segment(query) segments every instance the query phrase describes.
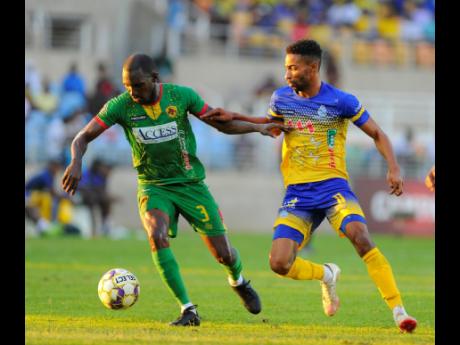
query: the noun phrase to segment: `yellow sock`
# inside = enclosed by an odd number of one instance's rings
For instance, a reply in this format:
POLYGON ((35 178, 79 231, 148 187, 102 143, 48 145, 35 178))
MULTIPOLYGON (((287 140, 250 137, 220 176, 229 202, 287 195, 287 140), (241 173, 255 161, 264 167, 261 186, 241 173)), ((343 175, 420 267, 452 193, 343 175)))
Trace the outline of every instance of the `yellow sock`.
POLYGON ((322 280, 324 273, 324 266, 312 262, 298 257, 297 256, 289 271, 284 277, 288 277, 297 280, 322 280))
POLYGON ((394 278, 392 270, 390 265, 383 254, 375 247, 364 255, 363 259, 367 266, 368 272, 370 276, 376 285, 385 302, 391 310, 398 305, 402 305, 402 300, 394 278))

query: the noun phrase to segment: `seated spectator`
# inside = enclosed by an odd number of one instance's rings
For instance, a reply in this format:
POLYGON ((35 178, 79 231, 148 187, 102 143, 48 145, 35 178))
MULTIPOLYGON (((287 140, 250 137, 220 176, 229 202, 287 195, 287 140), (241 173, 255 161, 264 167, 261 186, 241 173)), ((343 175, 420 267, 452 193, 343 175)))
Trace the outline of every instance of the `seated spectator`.
POLYGON ((57 160, 49 160, 45 169, 32 176, 25 184, 25 216, 34 223, 37 234, 41 236, 48 232, 56 223, 63 226, 69 224, 72 219, 72 206, 70 200, 63 194, 58 193, 54 188, 55 178, 57 174, 63 166, 61 162, 57 160))
POLYGON ((377 15, 377 21, 376 26, 379 37, 390 41, 394 41, 400 37, 400 19, 396 12, 393 4, 384 2, 379 4, 377 15))
POLYGON ((291 41, 295 41, 308 38, 310 30, 310 27, 308 23, 308 11, 304 9, 303 9, 298 12, 296 16, 296 20, 293 26, 291 34, 291 41))
POLYGON ((69 92, 70 93, 74 92, 79 93, 82 97, 86 97, 86 90, 85 83, 82 76, 78 73, 78 67, 76 63, 72 63, 68 72, 64 77, 62 84, 62 91, 65 93, 69 92))
POLYGON ((359 7, 351 0, 336 0, 332 6, 328 9, 327 14, 328 19, 330 24, 336 28, 347 27, 351 29, 358 20, 361 15, 361 11, 359 7))
POLYGON ((91 234, 94 239, 99 232, 106 236, 110 234, 111 226, 111 221, 110 217, 111 213, 111 205, 119 199, 109 194, 107 186, 109 177, 112 170, 112 166, 100 159, 94 159, 89 169, 85 170, 82 175, 82 178, 79 184, 79 191, 83 205, 87 206, 91 215, 91 234), (97 224, 97 212, 100 212, 100 228, 97 224))
POLYGON ((51 116, 56 109, 57 109, 59 100, 56 94, 52 93, 51 89, 51 85, 50 81, 45 77, 42 82, 42 87, 41 91, 32 96, 33 98, 33 103, 35 108, 40 111, 47 116, 51 116))
POLYGON ((106 102, 111 98, 116 95, 118 91, 114 83, 110 77, 107 71, 106 67, 103 63, 99 63, 97 67, 97 72, 98 74, 94 93, 91 98, 89 102, 89 110, 91 114, 97 114, 106 102))

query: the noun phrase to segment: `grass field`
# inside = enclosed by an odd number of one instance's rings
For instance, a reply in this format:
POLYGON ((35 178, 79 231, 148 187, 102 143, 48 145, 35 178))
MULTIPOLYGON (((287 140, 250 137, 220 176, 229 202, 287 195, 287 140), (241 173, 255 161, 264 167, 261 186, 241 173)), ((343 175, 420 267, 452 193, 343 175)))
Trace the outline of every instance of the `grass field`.
POLYGON ((419 326, 414 334, 401 334, 394 324, 391 313, 368 276, 365 267, 347 240, 328 234, 317 234, 313 242, 313 251, 306 256, 315 262, 334 262, 340 265, 342 273, 337 290, 341 299, 341 310, 332 318, 323 315, 319 282, 295 281, 278 277, 270 271, 268 264, 268 252, 271 242, 270 234, 249 234, 235 233, 230 235, 232 242, 239 250, 243 260, 243 272, 260 294, 264 310, 258 315, 249 315, 227 283, 224 271, 213 259, 198 236, 187 229, 181 232, 177 239, 172 240, 172 247, 179 262, 192 302, 199 305, 198 310, 202 318, 202 326, 194 328, 172 328, 167 323, 178 316, 179 308, 161 281, 153 265, 146 240, 92 240, 64 238, 26 240, 26 344, 79 344, 127 344, 203 344, 218 345, 263 344, 380 345, 434 344, 434 240, 394 237, 374 236, 375 241, 391 263, 408 311, 419 320, 419 326), (113 267, 127 268, 136 274, 141 284, 140 299, 131 309, 119 311, 107 310, 100 302, 97 295, 97 284, 102 274, 113 267))

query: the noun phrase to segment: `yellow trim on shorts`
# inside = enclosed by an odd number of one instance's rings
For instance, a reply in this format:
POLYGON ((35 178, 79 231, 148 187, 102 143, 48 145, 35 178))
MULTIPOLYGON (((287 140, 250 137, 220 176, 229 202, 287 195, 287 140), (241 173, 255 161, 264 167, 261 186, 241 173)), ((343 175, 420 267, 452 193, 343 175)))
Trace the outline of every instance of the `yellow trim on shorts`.
POLYGON ((345 217, 354 214, 359 215, 365 218, 365 216, 359 204, 351 202, 344 203, 340 203, 335 206, 334 215, 328 218, 329 222, 335 231, 337 232, 340 237, 346 237, 344 233, 339 229, 345 217))
POLYGON ((273 230, 279 225, 285 225, 295 229, 303 234, 304 238, 302 242, 298 247, 298 251, 302 248, 307 244, 311 237, 311 228, 312 224, 306 222, 301 218, 294 215, 295 214, 288 213, 288 215, 281 217, 277 217, 273 226, 273 230))

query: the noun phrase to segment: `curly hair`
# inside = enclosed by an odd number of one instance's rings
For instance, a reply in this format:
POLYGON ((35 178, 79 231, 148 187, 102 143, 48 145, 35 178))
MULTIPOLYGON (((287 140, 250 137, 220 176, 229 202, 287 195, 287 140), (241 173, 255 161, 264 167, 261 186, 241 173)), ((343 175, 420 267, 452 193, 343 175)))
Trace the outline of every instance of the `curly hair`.
POLYGON ((293 43, 286 47, 286 54, 295 54, 299 55, 319 61, 319 64, 321 64, 322 54, 322 50, 320 46, 317 42, 313 40, 309 40, 305 39, 306 40, 300 40, 293 43))

